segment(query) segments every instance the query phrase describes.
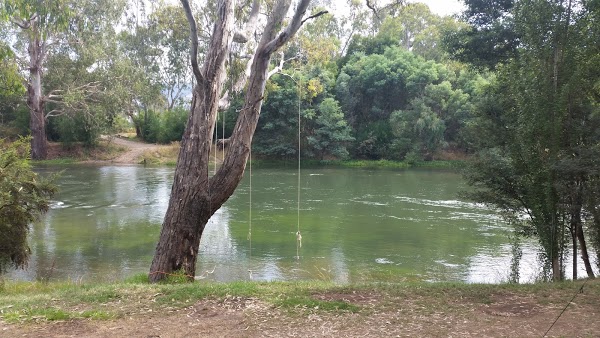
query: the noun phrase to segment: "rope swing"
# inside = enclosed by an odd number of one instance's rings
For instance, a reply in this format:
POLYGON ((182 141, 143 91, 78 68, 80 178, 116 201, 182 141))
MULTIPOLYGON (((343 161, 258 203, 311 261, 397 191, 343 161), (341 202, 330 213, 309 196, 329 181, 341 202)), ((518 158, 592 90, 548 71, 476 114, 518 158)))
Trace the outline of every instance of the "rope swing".
MULTIPOLYGON (((248 222, 249 226, 247 238, 249 242, 249 257, 251 261, 252 255, 252 147, 250 143, 249 160, 248 158, 249 176, 249 218, 248 222)), ((252 279, 252 271, 249 267, 248 270, 250 279, 252 279)))
POLYGON ((296 244, 296 259, 300 260, 300 249, 302 246, 302 237, 300 229, 300 215, 301 193, 301 80, 297 83, 298 85, 298 142, 298 161, 297 184, 297 221, 296 244))
MULTIPOLYGON (((297 115, 297 133, 297 155, 298 153, 297 162, 297 228, 295 233, 296 239, 296 254, 295 259, 300 260, 300 250, 302 247, 302 237, 300 223, 301 190, 301 92, 301 82, 295 81, 294 78, 289 75, 284 73, 279 73, 288 77, 298 85, 298 101, 297 106, 298 110, 297 115)), ((249 243, 249 258, 251 261, 252 255, 252 146, 250 143, 250 147, 248 160, 249 182, 249 196, 248 229, 247 239, 249 243)), ((250 279, 252 279, 252 270, 248 268, 250 279)), ((224 134, 224 128, 223 130, 223 136, 224 134)))

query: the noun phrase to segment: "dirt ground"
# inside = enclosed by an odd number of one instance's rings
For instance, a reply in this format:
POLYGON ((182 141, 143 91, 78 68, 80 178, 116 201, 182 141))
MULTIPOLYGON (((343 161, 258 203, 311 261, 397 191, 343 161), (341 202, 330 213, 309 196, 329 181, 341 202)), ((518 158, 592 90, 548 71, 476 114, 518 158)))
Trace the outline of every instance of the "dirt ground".
POLYGON ((146 151, 151 149, 155 149, 160 146, 160 145, 137 142, 131 141, 123 138, 117 137, 113 137, 110 141, 114 144, 128 149, 110 162, 117 163, 136 163, 142 154, 146 151))
POLYGON ((103 146, 88 150, 84 150, 83 146, 79 144, 72 145, 69 147, 64 147, 61 143, 49 142, 48 154, 47 158, 51 159, 72 158, 80 161, 83 163, 103 163, 126 164, 138 164, 143 161, 143 157, 146 152, 168 148, 168 145, 151 144, 131 140, 116 134, 115 136, 101 136, 100 141, 103 146), (113 151, 106 151, 111 148, 113 151))
MULTIPOLYGON (((75 320, 18 324, 8 324, 0 322, 0 337, 236 337, 542 337, 570 300, 570 295, 563 294, 561 299, 547 299, 519 294, 501 294, 493 296, 488 304, 452 296, 439 301, 426 295, 410 297, 387 296, 366 291, 349 294, 330 293, 313 295, 314 299, 343 301, 356 305, 360 310, 354 313, 341 311, 325 311, 307 308, 279 308, 255 298, 228 297, 220 300, 211 299, 203 300, 182 309, 175 310, 167 307, 159 311, 141 308, 112 320, 75 320)), ((600 305, 596 296, 588 298, 583 295, 575 299, 552 328, 546 337, 600 337, 600 305)))

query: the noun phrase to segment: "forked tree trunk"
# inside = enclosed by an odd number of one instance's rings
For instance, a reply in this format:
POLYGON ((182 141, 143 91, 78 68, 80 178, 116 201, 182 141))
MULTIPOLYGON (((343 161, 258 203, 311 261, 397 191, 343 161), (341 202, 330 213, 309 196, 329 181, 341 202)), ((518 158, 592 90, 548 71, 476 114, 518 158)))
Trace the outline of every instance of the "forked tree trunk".
POLYGON ((293 19, 285 30, 277 34, 290 5, 291 0, 279 0, 268 20, 254 57, 248 83, 245 101, 231 136, 230 146, 223 163, 215 175, 209 179, 208 166, 212 137, 218 106, 218 95, 222 92, 225 72, 225 60, 228 53, 233 35, 233 0, 222 0, 219 5, 219 14, 202 71, 197 68, 194 41, 196 28, 187 0, 182 0, 192 32, 192 68, 198 83, 193 94, 192 109, 182 141, 169 204, 149 274, 150 282, 157 282, 175 271, 181 270, 189 279, 194 279, 197 254, 201 237, 208 220, 234 192, 243 176, 252 138, 259 118, 271 55, 291 39, 302 24, 302 18, 311 0, 301 0, 293 19))
POLYGON ((222 90, 225 77, 225 64, 233 35, 233 1, 220 1, 218 9, 218 19, 215 24, 204 66, 200 74, 197 74, 197 84, 194 89, 191 110, 182 140, 168 208, 163 223, 159 240, 150 270, 149 279, 154 282, 162 279, 172 272, 180 270, 191 279, 195 276, 196 257, 201 236, 205 226, 210 217, 218 207, 212 208, 209 187, 208 166, 212 136, 218 105, 219 96, 222 90))

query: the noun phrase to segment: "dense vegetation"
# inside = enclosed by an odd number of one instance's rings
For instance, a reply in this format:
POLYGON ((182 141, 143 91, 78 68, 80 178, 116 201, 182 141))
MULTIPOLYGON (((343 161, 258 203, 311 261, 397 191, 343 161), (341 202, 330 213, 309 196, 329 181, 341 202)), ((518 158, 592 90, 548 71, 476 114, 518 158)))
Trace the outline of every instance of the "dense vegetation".
POLYGON ((49 208, 49 199, 54 193, 56 188, 46 179, 41 178, 33 172, 27 160, 29 156, 29 146, 27 138, 10 143, 0 139, 0 235, 0 275, 10 267, 22 268, 27 265, 30 253, 27 236, 30 230, 29 225, 49 208))
MULTIPOLYGON (((564 278, 564 259, 570 250, 575 258, 580 250, 589 277, 593 276, 593 258, 588 246, 600 255, 600 210, 597 196, 600 191, 600 43, 600 3, 592 0, 466 0, 467 9, 461 18, 439 17, 421 4, 364 7, 353 1, 347 15, 328 14, 309 22, 278 59, 267 89, 253 148, 254 154, 266 158, 294 158, 300 149, 304 158, 400 160, 417 162, 449 157, 449 153, 472 154, 474 159, 466 175, 475 189, 469 197, 500 209, 519 234, 539 239, 548 278, 564 278)), ((30 133, 36 139, 84 143, 93 147, 100 135, 134 127, 138 137, 148 142, 167 143, 181 138, 187 115, 192 77, 187 60, 189 48, 187 20, 179 7, 151 0, 148 7, 133 7, 133 2, 54 0, 34 3, 24 0, 6 0, 0 12, 0 136, 13 138, 30 133), (36 47, 45 51, 33 58, 36 47)), ((243 88, 237 88, 236 76, 245 71, 241 65, 247 51, 234 50, 228 63, 229 76, 215 138, 229 137, 243 99, 243 88)), ((211 29, 211 15, 199 15, 199 55, 203 57, 211 29)), ((213 5, 209 4, 197 12, 214 13, 213 5)), ((33 151, 34 156, 42 158, 44 153, 33 151)))

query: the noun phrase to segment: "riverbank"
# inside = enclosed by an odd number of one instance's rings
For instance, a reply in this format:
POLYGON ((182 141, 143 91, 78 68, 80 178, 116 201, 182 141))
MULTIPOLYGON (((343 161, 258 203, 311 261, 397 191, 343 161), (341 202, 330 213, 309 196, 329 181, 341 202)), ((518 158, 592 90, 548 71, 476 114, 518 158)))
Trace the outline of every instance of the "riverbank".
MULTIPOLYGON (((115 164, 138 164, 175 166, 179 151, 179 143, 175 142, 169 145, 151 144, 140 142, 136 140, 123 137, 117 136, 113 137, 103 137, 95 148, 86 148, 80 145, 73 145, 65 147, 59 143, 50 143, 48 159, 36 163, 49 164, 98 163, 115 164)), ((303 159, 300 164, 304 167, 364 168, 373 169, 381 168, 394 169, 401 169, 418 167, 429 168, 460 168, 464 166, 465 158, 461 157, 457 159, 438 160, 417 162, 409 162, 385 160, 323 160, 303 159)), ((252 165, 256 167, 297 167, 297 160, 291 160, 253 159, 252 165)), ((223 150, 218 147, 213 153, 217 154, 211 162, 221 163, 223 156, 223 150)))
POLYGON ((125 282, 93 285, 76 282, 63 283, 53 282, 49 283, 5 282, 0 289, 0 337, 61 337, 74 336, 97 337, 178 337, 192 336, 229 337, 319 337, 324 336, 347 337, 418 337, 542 337, 566 306, 564 312, 548 333, 548 337, 594 337, 600 332, 600 283, 594 280, 545 284, 505 285, 425 283, 338 285, 325 282, 258 282, 158 284, 153 285, 143 282, 144 276, 137 276, 125 282))

